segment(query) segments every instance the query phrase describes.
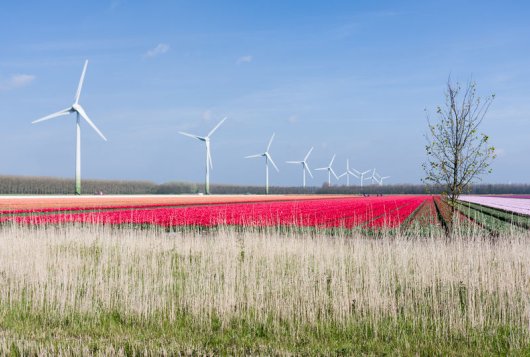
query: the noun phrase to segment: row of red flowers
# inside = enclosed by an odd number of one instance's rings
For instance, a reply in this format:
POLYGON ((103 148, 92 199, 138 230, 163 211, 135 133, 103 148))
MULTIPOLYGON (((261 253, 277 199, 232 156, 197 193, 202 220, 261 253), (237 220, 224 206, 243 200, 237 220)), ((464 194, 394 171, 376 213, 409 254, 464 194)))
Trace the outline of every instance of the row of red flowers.
POLYGON ((344 198, 294 201, 222 204, 193 206, 174 208, 132 209, 124 209, 108 211, 19 216, 4 217, 3 220, 13 220, 20 223, 35 224, 53 224, 67 222, 75 222, 109 224, 151 224, 163 226, 208 226, 227 225, 250 226, 292 226, 329 228, 334 227, 342 227, 349 228, 361 225, 368 227, 397 227, 423 202, 431 196, 387 196, 389 197, 344 198))

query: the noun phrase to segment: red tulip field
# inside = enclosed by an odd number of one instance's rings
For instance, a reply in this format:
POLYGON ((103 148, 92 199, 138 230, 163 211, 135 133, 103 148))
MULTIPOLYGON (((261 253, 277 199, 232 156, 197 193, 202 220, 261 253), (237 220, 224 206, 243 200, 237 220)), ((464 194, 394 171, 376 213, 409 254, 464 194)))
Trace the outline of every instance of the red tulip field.
POLYGON ((94 199, 88 203, 86 198, 76 204, 76 197, 56 199, 50 199, 46 206, 42 199, 37 207, 32 206, 31 200, 24 202, 1 202, 0 221, 12 221, 25 224, 55 224, 71 222, 119 225, 127 224, 142 225, 153 225, 166 227, 179 226, 195 226, 208 227, 225 225, 230 226, 286 226, 328 228, 340 227, 349 229, 354 227, 371 228, 396 228, 403 224, 423 205, 432 205, 433 200, 431 196, 400 196, 370 197, 346 196, 223 196, 203 196, 191 197, 187 196, 180 198, 163 198, 159 201, 152 199, 139 199, 135 202, 110 198, 94 199))

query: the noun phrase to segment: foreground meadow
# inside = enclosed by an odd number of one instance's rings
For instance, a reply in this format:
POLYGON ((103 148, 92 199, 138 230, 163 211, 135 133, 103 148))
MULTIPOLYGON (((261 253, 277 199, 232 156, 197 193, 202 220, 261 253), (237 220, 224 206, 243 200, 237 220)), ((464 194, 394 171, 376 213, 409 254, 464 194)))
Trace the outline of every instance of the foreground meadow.
POLYGON ((455 355, 530 354, 530 235, 518 231, 508 232, 494 239, 479 236, 446 238, 431 236, 382 236, 376 239, 357 235, 328 237, 315 233, 276 233, 275 229, 243 232, 228 228, 202 233, 193 230, 174 233, 161 229, 138 230, 97 225, 37 226, 3 225, 0 229, 0 354, 32 354, 105 355, 138 354, 390 354, 455 355))

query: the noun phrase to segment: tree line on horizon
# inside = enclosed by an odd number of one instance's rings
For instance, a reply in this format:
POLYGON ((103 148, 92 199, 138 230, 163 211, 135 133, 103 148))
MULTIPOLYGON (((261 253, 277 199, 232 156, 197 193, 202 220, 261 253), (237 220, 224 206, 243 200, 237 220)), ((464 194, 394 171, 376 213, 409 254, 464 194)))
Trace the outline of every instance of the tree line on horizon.
MULTIPOLYGON (((204 185, 190 182, 171 182, 159 184, 150 181, 106 180, 84 180, 84 195, 115 194, 198 194, 204 192, 204 185)), ((422 184, 392 184, 381 186, 377 185, 373 186, 328 186, 326 182, 323 186, 301 187, 271 186, 270 194, 365 194, 369 195, 386 194, 439 194, 445 191, 442 186, 426 186, 422 184)), ((44 195, 63 194, 74 194, 74 179, 47 177, 9 176, 0 176, 0 195, 19 195, 40 194, 44 195)), ((469 187, 468 193, 475 194, 530 194, 530 184, 476 184, 469 187)), ((266 194, 263 186, 216 184, 211 184, 211 190, 213 194, 266 194)))

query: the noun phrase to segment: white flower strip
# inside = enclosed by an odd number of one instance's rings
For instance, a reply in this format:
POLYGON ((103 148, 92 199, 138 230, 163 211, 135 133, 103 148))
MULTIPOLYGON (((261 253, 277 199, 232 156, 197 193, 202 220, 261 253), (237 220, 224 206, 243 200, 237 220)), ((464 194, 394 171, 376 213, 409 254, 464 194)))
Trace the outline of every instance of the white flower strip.
POLYGON ((498 197, 471 196, 465 195, 458 198, 462 201, 479 204, 490 207, 512 212, 526 215, 530 215, 530 200, 526 199, 498 197))

